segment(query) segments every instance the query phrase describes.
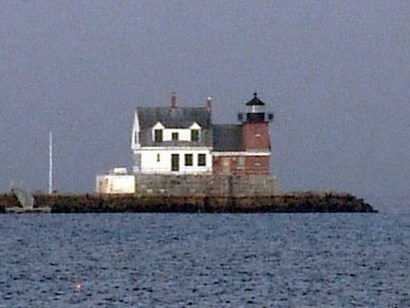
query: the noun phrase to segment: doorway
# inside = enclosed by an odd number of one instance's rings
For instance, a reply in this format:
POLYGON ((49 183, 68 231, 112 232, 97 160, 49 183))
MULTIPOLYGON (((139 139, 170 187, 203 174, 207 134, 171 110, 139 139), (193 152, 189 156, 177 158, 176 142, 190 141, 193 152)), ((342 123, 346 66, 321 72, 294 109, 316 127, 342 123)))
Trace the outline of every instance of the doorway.
POLYGON ((171 157, 171 171, 179 171, 179 154, 172 154, 171 157))

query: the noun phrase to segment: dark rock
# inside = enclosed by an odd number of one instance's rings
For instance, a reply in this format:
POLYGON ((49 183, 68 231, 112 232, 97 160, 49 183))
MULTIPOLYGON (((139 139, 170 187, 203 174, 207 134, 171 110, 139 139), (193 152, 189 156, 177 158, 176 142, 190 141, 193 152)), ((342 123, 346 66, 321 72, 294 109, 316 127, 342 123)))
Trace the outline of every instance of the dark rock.
MULTIPOLYGON (((326 193, 316 192, 306 192, 302 193, 292 193, 268 196, 230 197, 223 196, 219 197, 213 196, 172 196, 146 195, 142 196, 124 195, 110 195, 88 194, 82 195, 34 194, 36 206, 49 206, 52 213, 86 213, 141 212, 218 213, 236 213, 285 212, 289 213, 296 212, 302 213, 323 212, 362 212, 367 213, 378 212, 363 200, 349 194, 326 193)), ((2 194, 0 198, 0 213, 4 213, 6 208, 15 206, 17 201, 13 194, 2 194)))

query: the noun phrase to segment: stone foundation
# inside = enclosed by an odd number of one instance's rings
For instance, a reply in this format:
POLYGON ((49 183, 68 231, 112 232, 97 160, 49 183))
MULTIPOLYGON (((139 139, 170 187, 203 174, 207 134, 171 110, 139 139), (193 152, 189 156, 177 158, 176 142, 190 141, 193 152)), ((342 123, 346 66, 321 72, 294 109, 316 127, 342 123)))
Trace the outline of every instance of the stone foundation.
POLYGON ((236 197, 271 196, 276 194, 276 181, 274 177, 267 175, 147 175, 141 174, 135 176, 135 181, 136 187, 135 192, 136 196, 148 196, 152 195, 175 196, 179 196, 236 197))

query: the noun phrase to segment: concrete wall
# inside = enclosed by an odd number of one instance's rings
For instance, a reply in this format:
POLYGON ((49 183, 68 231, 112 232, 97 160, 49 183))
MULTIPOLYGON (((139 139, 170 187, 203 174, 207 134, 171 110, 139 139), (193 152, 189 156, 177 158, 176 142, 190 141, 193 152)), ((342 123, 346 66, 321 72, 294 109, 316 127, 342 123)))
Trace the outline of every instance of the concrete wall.
POLYGON ((148 195, 181 196, 209 196, 226 197, 257 196, 270 196, 276 193, 276 179, 268 175, 240 175, 183 175, 178 176, 170 175, 151 175, 141 174, 135 176, 136 194, 141 196, 148 195))
POLYGON ((101 175, 96 177, 96 192, 104 194, 120 194, 135 193, 135 177, 130 175, 101 175))

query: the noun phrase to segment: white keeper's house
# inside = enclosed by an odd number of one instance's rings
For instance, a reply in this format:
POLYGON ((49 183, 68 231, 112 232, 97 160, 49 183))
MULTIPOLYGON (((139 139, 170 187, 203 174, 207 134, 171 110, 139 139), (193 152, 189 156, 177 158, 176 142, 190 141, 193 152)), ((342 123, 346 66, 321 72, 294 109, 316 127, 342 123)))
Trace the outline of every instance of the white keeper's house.
POLYGON ((213 146, 211 116, 211 104, 210 99, 205 107, 177 107, 175 94, 171 100, 171 106, 161 107, 139 107, 136 109, 133 126, 131 148, 133 153, 134 163, 134 174, 212 174, 212 150, 213 146))

